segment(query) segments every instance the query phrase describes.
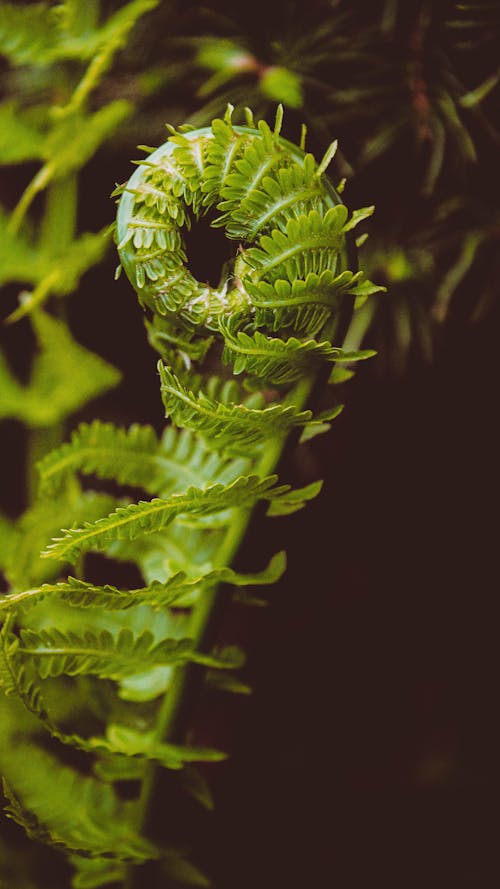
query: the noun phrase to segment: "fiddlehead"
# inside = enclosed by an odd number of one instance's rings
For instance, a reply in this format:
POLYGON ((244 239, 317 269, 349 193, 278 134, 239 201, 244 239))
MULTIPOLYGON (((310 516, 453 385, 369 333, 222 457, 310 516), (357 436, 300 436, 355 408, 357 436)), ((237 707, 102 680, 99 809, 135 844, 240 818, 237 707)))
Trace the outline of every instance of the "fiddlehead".
MULTIPOLYGON (((337 146, 331 146, 319 166, 312 156, 280 136, 282 114, 278 112, 273 132, 263 120, 255 127, 250 115, 247 127, 233 126, 230 107, 224 120, 215 120, 210 128, 175 133, 142 163, 124 188, 118 213, 117 234, 121 261, 144 306, 165 322, 157 329, 165 333, 170 328, 170 345, 175 345, 175 337, 189 341, 188 351, 199 336, 206 338, 210 331, 221 333, 227 343, 226 358, 231 358, 235 324, 249 336, 257 330, 286 331, 287 335, 316 336, 339 311, 340 298, 348 293, 354 297, 378 290, 362 281, 363 274, 347 267, 346 234, 374 208, 359 211, 349 219, 346 207, 324 174, 337 146), (197 281, 191 273, 182 232, 214 208, 221 214, 211 224, 223 228, 228 239, 240 242, 230 269, 225 268, 218 287, 197 281)), ((236 358, 236 372, 243 363, 236 358)), ((311 365, 315 361, 310 349, 311 365)))

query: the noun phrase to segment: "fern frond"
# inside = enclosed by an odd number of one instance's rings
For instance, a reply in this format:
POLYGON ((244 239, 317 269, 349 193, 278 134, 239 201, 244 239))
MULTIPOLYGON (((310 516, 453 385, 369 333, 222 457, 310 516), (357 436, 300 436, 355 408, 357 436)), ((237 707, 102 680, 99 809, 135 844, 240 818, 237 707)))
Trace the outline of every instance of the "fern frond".
POLYGON ((113 479, 120 483, 140 487, 151 493, 164 495, 191 485, 200 486, 211 481, 232 481, 244 468, 240 462, 235 467, 228 458, 223 458, 208 450, 203 443, 187 430, 179 431, 172 426, 167 427, 160 442, 152 427, 135 424, 128 429, 117 427, 112 424, 96 421, 91 424, 81 424, 72 435, 70 442, 51 452, 38 465, 40 480, 40 496, 53 495, 69 476, 76 471, 85 474, 93 474, 102 479, 113 479))
POLYGON ((232 172, 235 164, 248 142, 248 137, 236 132, 229 121, 220 119, 214 119, 211 125, 213 137, 208 143, 206 157, 206 164, 203 174, 203 180, 201 184, 201 189, 204 194, 203 204, 210 206, 217 202, 222 188, 226 183, 228 175, 232 172))
POLYGON ((96 421, 90 424, 81 424, 73 433, 69 442, 52 451, 37 465, 40 480, 39 497, 55 495, 69 476, 78 471, 84 474, 93 474, 102 479, 111 478, 122 484, 137 485, 149 491, 151 484, 156 491, 154 481, 158 474, 159 468, 155 458, 159 448, 159 443, 154 429, 149 426, 132 425, 128 430, 114 426, 113 424, 96 421))
POLYGON ((308 274, 304 280, 299 278, 292 281, 279 278, 271 283, 262 280, 257 282, 252 280, 250 276, 245 280, 245 285, 255 309, 255 325, 264 326, 274 331, 289 327, 305 336, 316 334, 323 326, 331 315, 338 310, 342 298, 346 295, 366 296, 386 289, 365 280, 362 272, 343 271, 337 274, 330 269, 325 269, 320 275, 313 273, 308 274))
POLYGON ((158 852, 150 842, 137 836, 133 824, 133 805, 120 801, 110 785, 81 775, 38 747, 22 742, 3 753, 3 768, 8 784, 10 800, 9 816, 26 829, 43 830, 46 841, 69 850, 93 857, 102 855, 121 861, 141 861, 158 857, 158 852))
POLYGON ((173 191, 175 195, 183 200, 187 206, 191 206, 194 214, 198 217, 202 204, 202 197, 201 186, 206 165, 207 144, 205 140, 190 139, 178 132, 170 137, 170 141, 175 146, 172 152, 172 158, 180 174, 173 180, 173 191))
POLYGON ((10 584, 16 589, 22 589, 34 583, 41 583, 54 577, 60 569, 52 565, 45 559, 40 559, 40 553, 61 527, 72 522, 94 521, 108 514, 116 505, 117 499, 106 494, 97 494, 93 491, 88 491, 73 497, 45 498, 34 502, 19 520, 13 533, 12 546, 5 568, 5 574, 10 584))
POLYGON ((341 349, 334 347, 328 342, 319 342, 313 339, 303 341, 291 336, 287 341, 277 338, 270 338, 257 331, 250 335, 244 331, 238 330, 238 318, 234 317, 220 326, 225 339, 225 344, 222 358, 224 362, 233 364, 233 373, 237 375, 244 371, 272 384, 285 385, 293 382, 316 367, 322 362, 350 362, 373 356, 374 352, 369 350, 361 352, 345 352, 341 349))
POLYGON ((217 402, 210 398, 201 391, 196 395, 184 387, 179 380, 161 361, 159 366, 162 396, 166 411, 176 425, 194 430, 202 434, 208 446, 217 449, 225 449, 227 453, 248 453, 248 448, 275 436, 284 434, 295 426, 305 425, 311 418, 311 411, 298 411, 295 407, 275 404, 263 409, 256 410, 240 404, 228 405, 217 402))
POLYGON ((75 871, 72 878, 71 889, 101 889, 101 887, 107 887, 111 884, 118 884, 122 883, 126 875, 126 865, 118 861, 106 858, 101 858, 97 857, 91 858, 86 857, 75 854, 69 855, 69 860, 75 871))
POLYGON ((132 540, 139 536, 155 532, 166 526, 178 516, 183 514, 204 515, 238 506, 250 506, 260 499, 272 499, 280 494, 285 489, 273 487, 277 476, 272 476, 262 479, 257 476, 246 476, 237 479, 228 485, 214 484, 202 489, 191 487, 183 493, 172 494, 168 499, 155 499, 132 504, 126 507, 120 507, 108 516, 92 523, 87 521, 83 527, 67 530, 63 538, 58 538, 42 553, 46 557, 71 562, 82 552, 90 550, 103 550, 115 541, 125 539, 132 540))
POLYGON ((41 678, 86 674, 116 680, 155 666, 164 666, 188 660, 193 643, 187 639, 166 639, 157 644, 152 633, 147 630, 137 637, 128 629, 122 629, 117 636, 104 629, 99 633, 88 630, 81 633, 53 628, 45 628, 38 631, 27 628, 21 630, 21 641, 16 650, 16 656, 33 664, 41 678))
POLYGON ((273 557, 268 565, 263 571, 250 574, 242 574, 228 567, 217 568, 188 575, 183 571, 178 571, 164 582, 153 582, 147 587, 131 590, 121 590, 111 585, 99 586, 70 576, 67 581, 51 584, 45 584, 33 589, 7 595, 0 599, 0 612, 10 612, 20 607, 30 607, 38 604, 48 597, 58 597, 72 607, 81 608, 103 608, 109 611, 122 611, 142 605, 147 605, 154 609, 161 609, 185 599, 192 591, 200 588, 205 589, 222 582, 239 587, 272 584, 282 576, 286 566, 285 554, 281 552, 273 557))
POLYGON ((290 217, 298 218, 314 209, 324 211, 328 210, 322 182, 316 176, 316 164, 312 155, 306 154, 303 158, 291 161, 288 157, 284 165, 269 169, 267 175, 261 175, 262 166, 260 162, 251 181, 248 195, 243 195, 245 178, 241 172, 230 174, 227 178, 228 183, 222 190, 223 201, 218 204, 218 209, 226 212, 216 222, 217 226, 224 225, 228 238, 253 241, 260 232, 270 232, 274 228, 285 230, 290 217), (259 176, 259 188, 253 188, 254 177, 259 176))
POLYGON ((270 235, 262 235, 259 240, 260 247, 252 247, 245 252, 245 261, 255 270, 252 280, 258 280, 264 277, 271 283, 280 278, 293 282, 297 279, 304 279, 310 274, 320 275, 328 269, 334 272, 343 246, 343 234, 348 214, 347 208, 342 203, 327 210, 324 215, 313 209, 308 214, 289 219, 283 231, 274 228, 270 235))
POLYGON ((51 539, 60 531, 61 527, 72 522, 93 521, 106 515, 116 506, 116 499, 106 494, 100 494, 90 491, 73 496, 60 496, 56 499, 48 498, 37 500, 23 515, 18 522, 12 536, 12 543, 5 567, 5 574, 10 584, 16 589, 23 589, 33 583, 37 584, 52 578, 57 574, 60 568, 52 565, 44 559, 40 559, 40 553, 51 539))
POLYGON ((271 131, 265 121, 260 121, 258 125, 260 135, 250 140, 244 149, 241 159, 237 160, 234 165, 235 169, 226 175, 223 187, 220 193, 222 200, 218 205, 219 210, 224 211, 222 216, 215 222, 216 226, 225 225, 228 237, 241 237, 235 231, 231 221, 234 213, 242 204, 245 199, 252 201, 255 193, 259 188, 265 175, 269 175, 273 168, 279 165, 289 163, 284 147, 271 131))
POLYGON ((228 756, 224 752, 210 748, 200 747, 189 745, 180 745, 162 742, 158 741, 154 732, 139 732, 125 725, 111 724, 107 730, 106 738, 96 738, 95 743, 102 750, 108 749, 110 753, 124 755, 128 757, 140 757, 158 762, 168 768, 182 768, 185 763, 200 762, 217 762, 223 760, 228 756))

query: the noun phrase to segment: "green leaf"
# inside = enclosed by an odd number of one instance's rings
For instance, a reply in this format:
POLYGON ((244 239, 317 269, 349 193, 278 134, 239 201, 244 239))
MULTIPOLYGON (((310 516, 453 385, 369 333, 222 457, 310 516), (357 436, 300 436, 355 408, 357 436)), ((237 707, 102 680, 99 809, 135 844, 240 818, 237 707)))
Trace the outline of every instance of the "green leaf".
POLYGON ((54 499, 49 497, 37 501, 26 511, 18 522, 13 534, 10 556, 5 565, 6 577, 15 589, 24 589, 31 584, 41 583, 57 574, 60 568, 44 559, 40 559, 40 552, 61 528, 73 522, 97 519, 107 514, 116 504, 116 499, 108 495, 88 492, 54 499))
POLYGON ((302 158, 285 156, 274 149, 273 141, 276 137, 269 136, 261 121, 259 125, 262 135, 263 159, 257 152, 258 138, 252 141, 253 155, 248 148, 241 160, 236 162, 236 171, 227 176, 227 183, 222 189, 223 201, 218 204, 218 209, 224 213, 214 224, 218 226, 224 225, 229 238, 253 241, 260 232, 268 234, 277 229, 285 229, 291 216, 305 216, 313 209, 326 213, 328 208, 322 183, 315 175, 317 166, 312 155, 307 154, 302 158))
POLYGON ((102 479, 112 479, 121 484, 137 486, 151 493, 163 493, 179 490, 191 484, 198 485, 215 480, 229 482, 246 468, 244 463, 217 456, 204 445, 203 441, 188 431, 180 431, 168 425, 160 443, 152 427, 134 424, 128 430, 95 420, 92 424, 81 424, 72 434, 71 441, 52 451, 38 465, 40 480, 40 495, 54 495, 73 473, 93 474, 102 479))
POLYGON ((172 494, 168 499, 156 498, 150 501, 141 501, 126 507, 120 507, 108 516, 93 523, 87 521, 83 527, 68 530, 62 538, 58 538, 43 552, 44 556, 65 561, 73 561, 82 551, 105 549, 116 540, 132 540, 139 536, 155 532, 166 526, 178 516, 183 514, 204 515, 235 507, 250 506, 259 499, 272 499, 283 491, 283 488, 272 488, 277 478, 273 475, 261 480, 257 475, 239 478, 228 485, 214 484, 202 489, 190 487, 183 493, 172 494))
POLYGON ((211 884, 206 875, 190 862, 179 852, 169 850, 163 858, 162 863, 162 869, 169 882, 173 881, 179 883, 191 886, 199 887, 199 889, 208 889, 211 884))
POLYGON ((279 385, 288 384, 310 373, 322 362, 349 361, 354 359, 346 355, 342 349, 332 346, 328 341, 320 342, 313 339, 303 340, 291 337, 287 340, 269 337, 257 331, 251 334, 237 329, 241 321, 236 315, 228 321, 220 324, 221 331, 225 338, 225 344, 222 358, 225 363, 234 363, 233 373, 238 374, 244 371, 272 384, 279 385))
POLYGON ((328 269, 335 271, 339 255, 343 247, 343 233, 348 212, 342 203, 322 213, 315 209, 297 218, 290 218, 283 230, 273 229, 269 235, 262 235, 259 240, 259 247, 251 247, 245 254, 245 260, 255 271, 252 279, 257 280, 264 277, 271 282, 281 278, 292 281, 298 278, 304 279, 310 274, 320 274, 328 269))
POLYGON ((31 313, 40 348, 36 355, 29 385, 22 387, 1 363, 0 372, 7 383, 0 397, 0 417, 12 417, 21 420, 31 427, 49 427, 59 422, 97 396, 117 385, 120 379, 119 371, 75 341, 64 323, 39 310, 31 313))
POLYGON ((217 690, 235 694, 248 695, 252 694, 252 690, 251 686, 237 678, 229 674, 212 671, 206 675, 206 683, 212 688, 217 690))
POLYGON ((15 100, 10 100, 0 104, 0 164, 5 165, 15 164, 41 159, 44 136, 39 126, 34 124, 32 115, 23 111, 15 100))
POLYGON ((7 217, 0 207, 0 284, 12 282, 25 282, 36 284, 45 273, 46 269, 44 258, 35 250, 26 236, 21 233, 14 235, 9 231, 7 217))
POLYGON ((85 777, 58 761, 54 756, 31 744, 21 741, 2 754, 2 768, 10 789, 11 805, 8 815, 29 831, 43 831, 44 841, 66 849, 92 856, 105 856, 122 861, 141 861, 159 856, 151 844, 136 835, 133 825, 133 806, 119 800, 110 786, 89 777, 85 777))
POLYGON ((3 570, 8 563, 12 552, 14 536, 14 523, 12 522, 0 513, 0 570, 3 570))
POLYGON ((71 676, 83 674, 117 680, 154 666, 163 666, 189 660, 193 642, 188 639, 166 639, 156 644, 154 635, 146 630, 137 637, 128 629, 122 629, 116 636, 104 629, 99 634, 89 630, 79 633, 69 630, 65 631, 54 628, 45 628, 38 631, 27 628, 21 630, 21 641, 16 651, 17 656, 34 664, 38 673, 42 679, 64 675, 71 676))
POLYGON ((175 765, 182 767, 184 763, 197 762, 218 762, 227 758, 227 754, 221 751, 210 748, 198 747, 190 745, 179 745, 161 742, 156 739, 154 732, 140 732, 124 725, 110 724, 107 731, 107 738, 115 751, 130 756, 144 756, 168 767, 175 765))
POLYGON ((228 567, 224 567, 195 572, 190 576, 183 571, 175 573, 164 582, 154 582, 146 587, 133 590, 121 590, 111 585, 99 586, 85 581, 70 577, 64 582, 43 584, 39 587, 10 594, 0 598, 0 611, 9 612, 18 608, 37 605, 46 598, 56 596, 71 606, 78 608, 103 608, 109 611, 120 611, 146 604, 155 609, 162 609, 181 600, 185 608, 187 596, 193 591, 204 590, 219 583, 226 583, 238 587, 274 584, 282 576, 286 568, 286 556, 284 552, 278 552, 263 571, 249 574, 243 574, 228 567))
POLYGON ((88 858, 71 854, 70 861, 76 872, 72 879, 72 889, 99 889, 113 883, 121 883, 125 877, 126 871, 126 866, 118 861, 102 858, 88 858))
POLYGON ((124 100, 117 100, 104 106, 91 115, 65 117, 55 126, 46 139, 43 151, 43 156, 50 171, 49 179, 60 178, 82 168, 98 149, 130 114, 132 110, 131 104, 124 100))
POLYGON ((272 284, 264 281, 254 282, 248 276, 244 282, 256 310, 255 317, 255 325, 268 327, 274 331, 289 327, 305 336, 313 336, 321 329, 331 314, 338 311, 343 297, 349 294, 356 295, 362 285, 369 284, 373 289, 369 292, 376 292, 377 288, 369 282, 363 282, 363 272, 354 273, 347 270, 337 274, 330 269, 325 269, 321 274, 309 273, 304 279, 296 278, 290 281, 278 277, 272 284))
POLYGON ((261 90, 266 97, 274 101, 282 102, 285 105, 294 109, 302 107, 304 99, 303 94, 301 80, 297 74, 287 68, 276 66, 270 66, 265 71, 260 80, 259 85, 261 90))
POLYGON ((58 40, 58 10, 46 3, 30 3, 28 8, 24 5, 20 6, 16 3, 1 2, 0 7, 0 55, 4 55, 14 64, 20 65, 32 63, 47 63, 51 61, 54 55, 58 40))
MULTIPOLYGON (((87 16, 89 4, 81 4, 78 10, 74 9, 75 4, 67 1, 54 6, 46 3, 31 3, 20 7, 16 4, 1 2, 0 7, 0 53, 6 56, 14 65, 46 65, 58 60, 67 59, 79 60, 96 57, 103 72, 107 69, 116 51, 126 44, 129 32, 141 16, 158 5, 159 0, 134 0, 120 9, 106 21, 102 27, 95 29, 92 15, 87 16)), ((98 80, 95 74, 93 80, 97 84, 98 80)))
POLYGON ((323 482, 320 480, 301 488, 291 490, 271 503, 267 511, 267 516, 274 516, 290 514, 299 510, 309 501, 315 498, 321 490, 323 482))
POLYGON ((183 770, 180 777, 183 788, 188 793, 194 798, 205 808, 212 812, 214 806, 213 797, 209 786, 207 782, 196 767, 192 765, 187 765, 183 770))
POLYGON ((217 449, 226 449, 227 453, 248 453, 249 448, 253 445, 287 432, 295 426, 305 425, 311 417, 311 411, 298 411, 294 406, 272 405, 263 409, 251 409, 242 404, 228 405, 214 401, 201 391, 196 395, 183 386, 179 379, 160 361, 159 366, 162 396, 166 411, 176 425, 192 429, 202 434, 208 446, 217 449))

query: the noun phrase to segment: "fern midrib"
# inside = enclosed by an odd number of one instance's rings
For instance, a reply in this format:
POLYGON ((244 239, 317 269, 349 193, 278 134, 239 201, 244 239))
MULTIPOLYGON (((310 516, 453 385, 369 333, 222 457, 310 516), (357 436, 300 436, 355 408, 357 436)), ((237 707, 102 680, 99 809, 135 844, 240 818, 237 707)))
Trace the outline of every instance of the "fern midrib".
POLYGON ((301 297, 293 297, 282 299, 260 299, 255 295, 252 296, 252 301, 256 308, 270 309, 272 308, 285 309, 291 306, 312 305, 323 305, 331 309, 333 299, 338 296, 339 291, 335 289, 330 296, 314 293, 305 295, 301 297))
POLYGON ((221 171, 220 182, 220 187, 221 189, 224 185, 235 155, 237 151, 241 144, 241 139, 237 138, 232 139, 232 143, 230 147, 226 153, 225 152, 224 163, 221 171))
POLYGON ((333 250, 333 257, 337 259, 338 247, 334 242, 332 235, 325 234, 323 235, 311 236, 276 255, 267 262, 267 256, 263 265, 256 269, 255 276, 260 277, 266 274, 271 270, 292 258, 298 253, 326 248, 333 250))
MULTIPOLYGON (((138 663, 132 660, 138 652, 131 651, 120 652, 112 648, 108 649, 90 646, 45 646, 25 647, 21 645, 17 649, 17 653, 24 655, 30 655, 36 659, 59 657, 69 658, 76 657, 88 657, 100 662, 112 661, 115 669, 122 673, 123 669, 129 667, 132 673, 137 672, 138 663)), ((173 659, 164 654, 153 652, 141 652, 141 665, 150 666, 170 665, 173 659)))
POLYGON ((271 169, 274 164, 281 160, 281 156, 279 152, 276 152, 263 163, 259 168, 257 172, 249 183, 245 185, 245 189, 242 193, 242 198, 250 197, 257 187, 266 173, 271 169))
POLYGON ((263 357, 276 362, 285 360, 299 363, 319 353, 325 358, 331 357, 340 351, 326 341, 320 342, 312 339, 301 342, 297 340, 292 347, 287 345, 287 341, 281 341, 277 339, 272 339, 267 348, 254 346, 253 341, 249 336, 250 344, 244 345, 243 340, 232 339, 225 343, 231 351, 257 358, 263 357))
POLYGON ((258 217, 254 225, 249 233, 249 238, 255 237, 263 226, 274 216, 296 203, 320 195, 318 187, 312 188, 302 189, 292 193, 289 197, 284 197, 278 201, 274 202, 269 209, 258 217))

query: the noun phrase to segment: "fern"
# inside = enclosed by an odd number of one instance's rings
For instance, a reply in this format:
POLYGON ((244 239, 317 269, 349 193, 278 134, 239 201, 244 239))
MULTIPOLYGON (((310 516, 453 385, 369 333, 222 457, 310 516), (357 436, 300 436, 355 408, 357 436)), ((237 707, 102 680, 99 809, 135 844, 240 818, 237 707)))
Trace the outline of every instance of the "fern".
POLYGON ((160 443, 152 427, 133 425, 127 430, 97 421, 91 424, 82 424, 73 434, 70 442, 51 452, 39 465, 40 495, 53 494, 77 471, 84 474, 92 474, 102 479, 112 479, 122 484, 140 487, 151 493, 166 493, 182 489, 186 485, 197 485, 216 479, 227 482, 232 480, 244 467, 244 463, 235 464, 226 458, 217 456, 187 431, 179 432, 172 426, 166 427, 160 443))
POLYGON ((47 557, 70 562, 81 553, 92 549, 103 550, 116 540, 126 539, 131 540, 139 536, 152 533, 162 529, 179 515, 185 514, 204 515, 242 505, 250 506, 260 498, 272 499, 282 493, 284 487, 273 487, 277 476, 272 476, 262 479, 257 476, 239 477, 227 486, 217 483, 202 489, 190 487, 183 493, 173 494, 167 500, 156 498, 151 501, 143 501, 124 507, 120 507, 108 516, 93 523, 87 522, 83 527, 68 530, 62 538, 57 539, 42 554, 47 557))
MULTIPOLYGON (((75 869, 74 889, 88 889, 119 881, 136 889, 135 865, 155 859, 168 881, 205 880, 178 849, 163 851, 145 837, 158 766, 176 773, 178 784, 207 806, 207 784, 189 764, 224 760, 227 753, 189 737, 190 706, 204 689, 248 695, 242 650, 215 642, 211 628, 224 602, 262 605, 252 588, 276 582, 285 571, 285 553, 278 553, 262 571, 245 573, 231 566, 254 511, 260 503, 263 516, 291 515, 320 493, 319 480, 294 490, 274 473, 289 434, 310 438, 326 429, 343 407, 335 403, 314 416, 307 403, 320 375, 332 364, 350 364, 374 353, 344 349, 333 340, 344 296, 359 302, 378 288, 349 266, 353 227, 371 213, 371 207, 350 215, 324 175, 337 147, 333 143, 321 162, 280 137, 284 111, 278 108, 273 129, 247 115, 247 127, 232 125, 232 108, 204 130, 170 127, 168 142, 139 162, 129 182, 114 192, 120 198, 116 234, 121 263, 146 310, 149 340, 162 355, 159 368, 161 395, 169 423, 160 437, 152 427, 134 424, 127 429, 102 420, 78 425, 68 440, 40 457, 37 496, 8 537, 5 561, 10 590, 0 598, 0 684, 6 697, 20 701, 32 722, 24 748, 33 752, 29 774, 22 775, 11 733, 0 761, 9 785, 10 814, 32 837, 65 848, 75 869), (216 288, 197 280, 190 271, 184 232, 210 210, 229 238, 244 242, 216 288), (93 580, 93 565, 105 573, 108 563, 84 557, 93 552, 137 566, 143 578, 127 589, 93 580), (130 502, 79 487, 81 477, 95 485, 104 480, 143 490, 152 498, 130 502), (77 752, 76 768, 63 767, 38 744, 40 735, 77 752), (40 768, 62 776, 53 801, 48 805, 46 784, 36 776, 40 768), (126 804, 111 790, 114 782, 129 782, 137 790, 126 804), (66 564, 76 564, 77 577, 63 575, 66 564)), ((23 387, 2 363, 4 415, 21 417, 34 428, 49 429, 117 380, 113 370, 75 343, 64 323, 39 307, 46 299, 71 293, 86 269, 104 254, 106 232, 56 242, 64 228, 47 224, 54 235, 33 264, 32 239, 20 227, 35 195, 48 187, 47 208, 59 183, 62 189, 131 109, 121 99, 90 113, 86 104, 136 15, 155 5, 147 0, 126 5, 99 28, 90 15, 85 30, 72 3, 59 9, 56 57, 65 60, 79 45, 89 64, 38 144, 43 166, 17 205, 7 231, 14 258, 8 274, 15 274, 26 259, 26 280, 34 289, 11 317, 12 321, 30 313, 41 347, 29 385, 23 387)), ((36 50, 25 58, 43 58, 43 44, 36 50)))
POLYGON ((228 453, 244 453, 251 446, 273 437, 285 434, 294 426, 303 425, 311 419, 311 411, 297 411, 294 406, 283 407, 280 403, 263 409, 252 409, 242 405, 227 405, 209 398, 202 392, 196 395, 185 388, 174 374, 160 362, 159 368, 162 385, 161 392, 167 415, 178 425, 201 433, 208 445, 216 449, 226 449, 228 453))
POLYGON ((108 856, 122 861, 139 860, 157 857, 158 853, 150 843, 135 836, 132 821, 133 808, 130 803, 120 803, 112 788, 92 778, 81 776, 73 769, 62 765, 52 756, 35 746, 25 743, 3 755, 3 767, 8 780, 7 790, 11 798, 9 817, 39 836, 42 831, 44 840, 72 851, 92 856, 108 856))
POLYGON ((261 573, 242 574, 227 567, 213 569, 190 576, 183 572, 177 572, 164 582, 153 582, 147 587, 134 590, 121 590, 111 585, 100 586, 70 577, 67 581, 53 584, 44 584, 37 588, 11 594, 0 599, 0 612, 13 610, 19 607, 33 607, 48 597, 56 596, 75 608, 103 608, 109 611, 124 610, 141 605, 147 605, 155 609, 164 608, 184 599, 193 589, 206 588, 222 582, 240 586, 275 583, 282 575, 286 564, 284 553, 278 553, 261 573))
POLYGON ((166 665, 189 659, 190 640, 165 640, 159 644, 155 644, 154 636, 147 631, 135 638, 128 630, 122 630, 116 637, 104 630, 98 635, 89 630, 80 634, 50 628, 37 632, 29 629, 21 630, 21 642, 15 653, 22 659, 26 659, 34 664, 41 678, 54 677, 62 675, 74 676, 83 673, 116 680, 152 666, 166 665))
POLYGON ((32 583, 40 583, 53 577, 58 569, 45 560, 40 558, 40 553, 46 544, 60 529, 61 525, 73 521, 91 521, 104 516, 115 506, 116 500, 112 496, 91 492, 80 493, 68 492, 65 497, 54 499, 46 498, 36 501, 22 515, 12 533, 12 537, 5 563, 5 575, 14 588, 20 589, 32 583))
POLYGON ((243 331, 238 331, 238 318, 233 316, 232 320, 220 325, 225 341, 223 356, 225 363, 233 363, 233 373, 237 375, 244 371, 272 384, 280 385, 289 384, 308 373, 322 362, 349 362, 371 357, 375 354, 371 349, 361 352, 345 352, 327 342, 319 342, 313 339, 303 341, 291 336, 287 341, 268 337, 258 331, 250 335, 243 331))
POLYGON ((292 281, 280 278, 273 282, 246 280, 245 285, 251 297, 255 312, 255 323, 275 331, 284 328, 291 328, 304 336, 317 334, 332 314, 336 313, 343 297, 350 294, 356 297, 368 296, 386 289, 365 280, 362 272, 343 271, 336 275, 331 269, 326 269, 320 274, 310 273, 303 279, 299 278, 292 281))

